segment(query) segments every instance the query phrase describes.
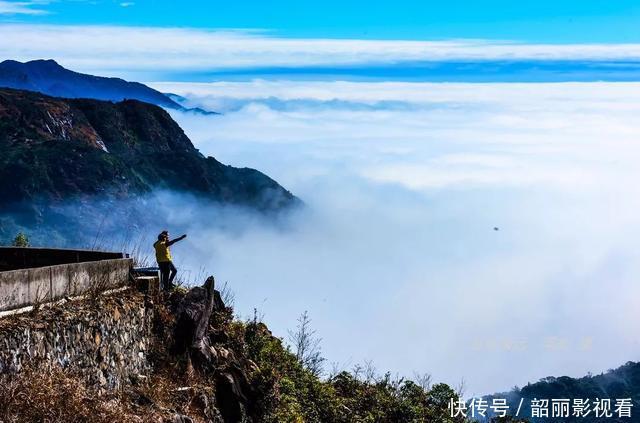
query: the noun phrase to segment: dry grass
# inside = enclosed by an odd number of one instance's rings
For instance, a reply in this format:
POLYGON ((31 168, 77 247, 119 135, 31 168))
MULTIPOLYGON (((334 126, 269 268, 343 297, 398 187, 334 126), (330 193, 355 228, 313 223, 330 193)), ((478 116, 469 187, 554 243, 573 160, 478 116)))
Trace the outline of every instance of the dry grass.
POLYGON ((57 367, 46 370, 30 368, 10 378, 6 376, 0 385, 0 422, 100 422, 129 421, 133 422, 158 421, 152 413, 136 413, 131 407, 126 405, 118 395, 100 396, 97 392, 87 389, 81 378, 57 367))
POLYGON ((50 369, 29 368, 16 375, 6 375, 0 379, 0 423, 46 422, 93 423, 130 422, 159 422, 172 421, 172 417, 177 413, 190 416, 194 422, 205 422, 210 417, 213 394, 213 388, 203 380, 192 379, 187 381, 184 377, 177 377, 176 372, 166 369, 154 375, 143 385, 128 388, 124 391, 101 392, 88 388, 81 376, 53 365, 50 369))
POLYGON ((174 369, 166 369, 151 376, 150 381, 139 391, 143 398, 153 401, 153 407, 172 414, 177 413, 188 416, 196 422, 210 421, 213 404, 214 391, 212 384, 192 373, 185 375, 180 371, 178 375, 174 369))

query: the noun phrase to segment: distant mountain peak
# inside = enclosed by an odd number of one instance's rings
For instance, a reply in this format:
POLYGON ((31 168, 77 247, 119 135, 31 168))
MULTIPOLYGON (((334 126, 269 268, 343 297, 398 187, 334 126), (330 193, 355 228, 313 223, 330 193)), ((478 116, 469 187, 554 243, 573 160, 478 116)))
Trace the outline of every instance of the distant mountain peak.
POLYGON ((26 62, 7 60, 0 62, 0 87, 34 91, 53 96, 67 98, 88 98, 116 102, 131 99, 137 100, 168 108, 180 110, 188 110, 168 96, 143 84, 136 82, 130 82, 119 78, 103 77, 80 73, 67 69, 52 59, 39 59, 26 62))
POLYGON ((53 59, 38 59, 26 62, 25 61, 25 65, 41 65, 60 68, 63 68, 58 62, 53 59))
POLYGON ((66 69, 53 59, 38 59, 25 62, 21 62, 14 60, 5 60, 0 63, 0 84, 2 84, 2 68, 10 68, 14 70, 31 72, 38 71, 57 71, 55 72, 66 71, 72 73, 77 73, 66 69))

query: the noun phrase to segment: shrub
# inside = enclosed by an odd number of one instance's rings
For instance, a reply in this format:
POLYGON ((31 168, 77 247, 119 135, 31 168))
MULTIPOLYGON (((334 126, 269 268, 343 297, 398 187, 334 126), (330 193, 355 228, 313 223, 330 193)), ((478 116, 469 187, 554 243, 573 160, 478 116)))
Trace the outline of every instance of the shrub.
POLYGON ((25 233, 21 232, 19 232, 16 236, 12 242, 12 246, 17 247, 28 247, 30 246, 30 242, 28 237, 25 233))

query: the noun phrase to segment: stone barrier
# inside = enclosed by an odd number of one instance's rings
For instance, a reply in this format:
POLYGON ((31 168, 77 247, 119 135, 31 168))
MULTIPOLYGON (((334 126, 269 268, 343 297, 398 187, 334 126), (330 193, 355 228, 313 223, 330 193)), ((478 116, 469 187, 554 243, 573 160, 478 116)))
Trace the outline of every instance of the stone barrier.
POLYGON ((54 365, 82 374, 90 385, 100 389, 116 389, 129 384, 135 379, 146 377, 151 365, 148 359, 153 337, 153 307, 145 307, 145 296, 131 290, 116 294, 69 302, 55 307, 42 309, 36 315, 28 313, 0 318, 0 376, 18 373, 28 366, 44 370, 54 365))
MULTIPOLYGON (((117 288, 127 284, 132 263, 132 259, 126 258, 100 259, 96 261, 76 262, 47 266, 22 269, 0 272, 0 312, 46 303, 70 297, 86 294, 91 292, 117 288)), ((88 255, 86 257, 101 257, 98 255, 88 255)), ((106 254, 117 254, 115 253, 102 253, 106 254)))

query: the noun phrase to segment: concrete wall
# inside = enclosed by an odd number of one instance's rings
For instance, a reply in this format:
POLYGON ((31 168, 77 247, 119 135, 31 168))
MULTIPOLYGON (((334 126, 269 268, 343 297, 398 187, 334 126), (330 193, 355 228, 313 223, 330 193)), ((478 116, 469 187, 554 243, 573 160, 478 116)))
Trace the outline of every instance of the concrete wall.
POLYGON ((31 268, 73 263, 125 258, 122 253, 107 252, 88 250, 66 249, 36 248, 4 247, 0 247, 0 271, 4 271, 31 268))
POLYGON ((26 365, 40 369, 52 366, 60 366, 81 374, 91 386, 101 389, 116 389, 134 380, 147 375, 150 369, 149 355, 153 339, 153 326, 154 316, 152 307, 145 307, 145 296, 131 290, 110 295, 72 302, 52 308, 43 309, 34 314, 21 314, 0 319, 0 375, 20 372, 26 365))
POLYGON ((0 312, 58 300, 67 297, 85 294, 93 290, 111 289, 125 285, 128 281, 129 272, 132 265, 132 259, 121 258, 113 259, 75 263, 0 272, 0 312))

